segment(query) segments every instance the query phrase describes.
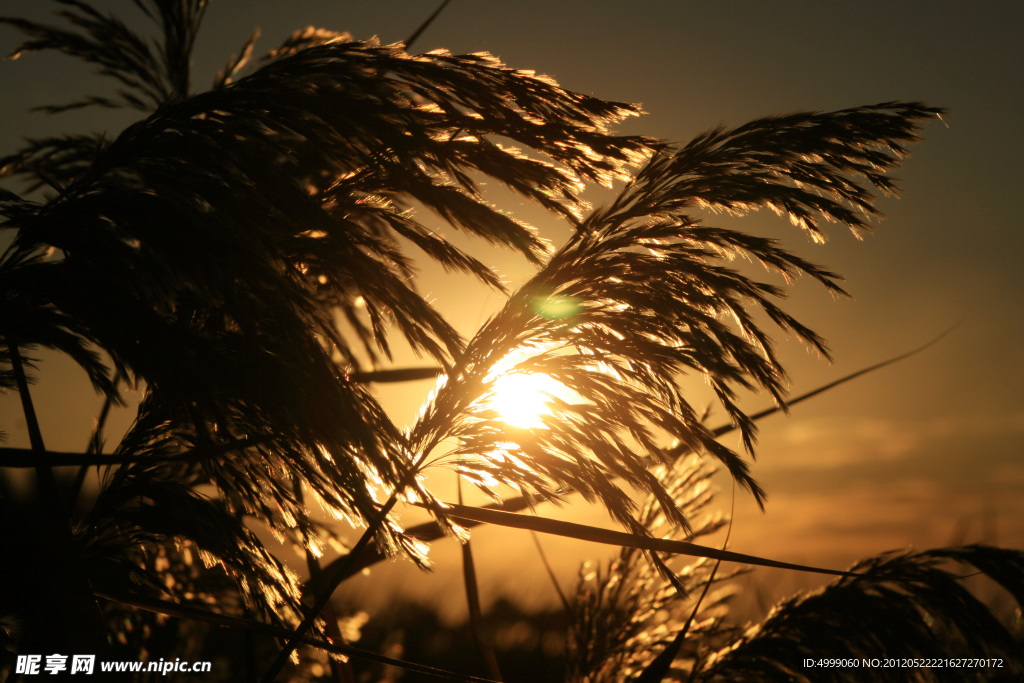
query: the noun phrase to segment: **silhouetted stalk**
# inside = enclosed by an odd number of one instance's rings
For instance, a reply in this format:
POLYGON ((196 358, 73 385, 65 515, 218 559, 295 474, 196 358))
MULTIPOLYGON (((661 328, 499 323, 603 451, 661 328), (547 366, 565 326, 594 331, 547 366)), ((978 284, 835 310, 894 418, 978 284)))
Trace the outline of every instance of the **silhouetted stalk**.
POLYGON ((326 584, 321 583, 321 590, 314 601, 313 609, 308 613, 280 652, 263 679, 263 683, 273 683, 301 639, 313 624, 317 616, 329 600, 333 592, 344 579, 351 575, 350 568, 359 558, 397 503, 399 497, 408 485, 414 481, 416 475, 440 440, 436 437, 423 448, 419 456, 400 481, 375 518, 371 520, 366 530, 342 562, 336 565, 326 584))
POLYGON ((434 379, 445 371, 439 367, 425 367, 423 368, 404 368, 368 371, 357 371, 348 374, 348 379, 353 382, 360 383, 393 383, 422 380, 434 379))
POLYGON ((572 609, 568 600, 560 586, 558 581, 553 571, 543 550, 536 532, 531 530, 531 535, 540 557, 543 565, 549 577, 554 588, 558 595, 563 606, 567 613, 571 613, 572 609))
MULTIPOLYGON (((406 529, 406 534, 416 538, 423 543, 443 538, 445 534, 440 525, 434 521, 429 521, 406 529)), ((349 574, 343 580, 367 567, 375 565, 386 557, 377 546, 373 545, 365 548, 360 557, 349 565, 349 574)), ((513 512, 525 510, 528 506, 524 498, 517 498, 498 504, 489 504, 486 509, 499 509, 504 511, 513 512)), ((342 561, 348 562, 347 554, 333 560, 324 570, 325 573, 332 573, 342 561)), ((304 593, 313 590, 320 588, 321 584, 310 580, 304 588, 304 593)), ((483 523, 464 519, 460 524, 465 528, 473 528, 483 523)))
POLYGON ((339 563, 316 598, 312 607, 298 627, 290 634, 288 640, 262 679, 263 683, 273 683, 292 653, 301 642, 307 632, 311 627, 338 585, 349 575, 348 568, 362 553, 398 501, 398 496, 414 475, 410 473, 388 500, 346 557, 346 561, 339 563))
MULTIPOLYGON (((337 615, 329 600, 322 609, 321 614, 325 621, 325 629, 328 636, 338 642, 344 642, 338 624, 337 615)), ((337 683, 355 683, 354 675, 349 664, 330 657, 330 666, 333 680, 337 683)), ((316 580, 323 573, 319 560, 307 543, 304 549, 311 580, 316 580)), ((300 505, 304 505, 304 497, 301 479, 293 473, 292 481, 295 498, 300 505)))
MULTIPOLYGON (((700 595, 695 604, 687 620, 680 631, 670 644, 652 661, 636 679, 636 683, 661 683, 670 670, 672 662, 677 658, 687 634, 713 582, 722 560, 718 559, 715 564, 700 595)), ((732 490, 732 505, 727 533, 722 548, 724 552, 728 544, 732 529, 735 506, 735 481, 732 490)), ((697 667, 696 660, 689 678, 692 679, 697 667)))
POLYGON ((47 454, 28 385, 21 356, 16 342, 8 338, 8 348, 13 371, 20 395, 31 445, 36 460, 35 467, 40 511, 45 527, 50 528, 47 536, 55 542, 43 544, 40 548, 42 556, 38 558, 41 568, 52 573, 53 591, 41 597, 36 623, 29 628, 27 642, 34 637, 42 639, 37 645, 50 644, 53 631, 58 631, 66 639, 64 644, 84 653, 105 653, 108 649, 105 626, 80 560, 77 547, 64 508, 60 500, 52 470, 47 462, 47 454), (54 612, 64 612, 56 630, 51 620, 55 616, 54 612))
POLYGON ((661 575, 671 584, 681 599, 687 599, 689 594, 686 588, 675 574, 667 565, 663 559, 655 552, 651 552, 650 557, 652 562, 658 570, 661 575))
MULTIPOLYGON (((258 670, 256 656, 256 651, 255 632, 250 629, 241 629, 243 653, 244 679, 246 683, 257 683, 258 679, 258 670)), ((250 609, 246 608, 244 613, 246 620, 252 620, 254 615, 250 609)))
MULTIPOLYGON (((479 594, 479 589, 471 547, 471 541, 467 538, 461 546, 464 582, 466 591, 471 630, 474 639, 491 677, 499 681, 503 680, 501 672, 494 651, 484 637, 479 594)), ((461 477, 456 474, 459 505, 463 503, 462 496, 461 477)))
POLYGON ((46 450, 30 393, 21 357, 16 343, 8 339, 8 346, 12 368, 19 391, 32 451, 34 456, 34 466, 37 477, 37 485, 44 499, 50 504, 57 501, 56 483, 52 470, 46 462, 46 450))
MULTIPOLYGON (((234 439, 219 445, 203 446, 169 456, 149 455, 144 457, 130 456, 109 456, 97 455, 91 456, 75 453, 52 451, 45 451, 46 461, 51 467, 66 466, 84 466, 123 465, 142 463, 177 462, 207 458, 273 441, 272 437, 234 439)), ((35 467, 35 451, 28 449, 0 447, 0 467, 19 468, 28 468, 35 467)))
MULTIPOLYGON (((112 397, 107 395, 98 417, 97 422, 91 435, 86 450, 86 455, 100 455, 103 429, 113 403, 112 397)), ((89 464, 81 464, 79 468, 69 496, 68 510, 73 511, 89 468, 89 464)), ((116 373, 112 381, 113 386, 116 387, 120 380, 120 373, 116 373)))

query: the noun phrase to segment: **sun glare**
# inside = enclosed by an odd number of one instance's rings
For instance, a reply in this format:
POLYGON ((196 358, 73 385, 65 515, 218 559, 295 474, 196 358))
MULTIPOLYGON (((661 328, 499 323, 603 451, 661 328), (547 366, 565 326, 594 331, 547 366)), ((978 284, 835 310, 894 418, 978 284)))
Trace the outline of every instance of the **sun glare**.
POLYGON ((499 377, 494 383, 490 407, 498 412, 502 420, 513 426, 527 429, 545 427, 540 416, 550 412, 547 405, 550 394, 565 399, 567 394, 571 393, 563 384, 544 374, 530 373, 513 373, 499 377))

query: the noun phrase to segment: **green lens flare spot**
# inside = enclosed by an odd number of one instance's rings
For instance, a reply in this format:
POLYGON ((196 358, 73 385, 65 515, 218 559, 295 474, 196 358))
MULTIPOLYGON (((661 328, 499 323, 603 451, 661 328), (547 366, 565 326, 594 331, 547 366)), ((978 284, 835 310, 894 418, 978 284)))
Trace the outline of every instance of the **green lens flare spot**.
POLYGON ((532 304, 532 308, 535 313, 545 318, 553 320, 564 319, 574 316, 582 310, 582 306, 578 299, 570 297, 549 296, 551 297, 538 297, 533 299, 532 304))

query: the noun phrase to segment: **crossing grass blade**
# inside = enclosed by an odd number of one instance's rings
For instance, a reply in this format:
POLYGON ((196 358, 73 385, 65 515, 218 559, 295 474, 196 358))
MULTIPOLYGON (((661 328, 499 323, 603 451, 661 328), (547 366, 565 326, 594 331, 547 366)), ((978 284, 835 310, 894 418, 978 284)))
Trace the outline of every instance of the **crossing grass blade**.
MULTIPOLYGON (((678 655, 703 601, 706 597, 721 563, 720 558, 715 564, 708 578, 700 595, 696 601, 690 614, 683 626, 675 637, 655 659, 641 673, 635 680, 635 683, 661 683, 669 672, 672 663, 678 655)), ((728 528, 722 549, 726 549, 731 534, 734 516, 735 504, 735 485, 733 485, 732 502, 728 528)))
POLYGON ((784 562, 702 546, 692 543, 633 534, 530 515, 510 513, 492 509, 466 506, 448 503, 447 507, 451 517, 461 520, 475 521, 487 524, 521 529, 608 545, 696 557, 706 558, 758 566, 787 569, 804 572, 849 577, 858 576, 851 572, 814 567, 784 562))
POLYGON ((444 372, 443 368, 437 367, 429 368, 409 368, 368 371, 358 371, 349 374, 349 379, 354 382, 363 383, 388 383, 405 382, 430 379, 434 379, 444 372))

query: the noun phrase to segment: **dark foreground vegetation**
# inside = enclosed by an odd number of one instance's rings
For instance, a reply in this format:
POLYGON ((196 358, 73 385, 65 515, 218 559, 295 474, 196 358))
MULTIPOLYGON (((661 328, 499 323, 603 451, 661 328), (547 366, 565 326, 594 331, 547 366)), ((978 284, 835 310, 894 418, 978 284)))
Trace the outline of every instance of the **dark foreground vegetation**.
POLYGON ((765 326, 778 326, 827 357, 825 341, 779 306, 784 289, 751 278, 729 263, 739 255, 792 278, 803 274, 840 296, 839 277, 768 240, 702 223, 693 212, 775 210, 820 242, 826 220, 867 232, 877 192, 897 192, 889 174, 940 108, 894 101, 829 113, 797 113, 709 131, 684 145, 613 133, 610 127, 639 108, 566 91, 549 79, 506 67, 491 55, 409 54, 403 45, 384 46, 321 29, 304 29, 259 59, 251 38, 203 92, 193 93, 190 57, 205 7, 204 0, 136 0, 157 28, 155 42, 84 2, 59 0, 60 27, 3 18, 28 37, 15 54, 52 49, 85 60, 116 81, 115 92, 42 108, 50 113, 85 107, 137 109, 140 120, 115 136, 72 134, 35 140, 0 161, 0 174, 15 180, 0 195, 5 250, 0 258, 0 386, 20 395, 32 447, 0 449, 0 468, 35 471, 27 490, 4 473, 0 503, 0 668, 14 681, 18 654, 93 653, 101 660, 211 660, 216 668, 194 680, 564 680, 569 681, 1022 680, 1019 616, 1024 594, 1024 553, 984 546, 881 555, 843 571, 795 566, 693 543, 729 524, 711 510, 710 474, 723 467, 744 494, 763 502, 765 493, 749 473, 756 424, 735 401, 737 388, 759 388, 783 404, 785 377, 765 326), (469 536, 482 523, 622 546, 616 560, 585 573, 556 615, 480 614, 469 536), (329 601, 338 584, 387 555, 427 567, 430 542, 448 536, 461 540, 471 621, 459 630, 442 629, 430 613, 410 609, 366 622, 329 601), (413 252, 505 291, 498 274, 418 221, 409 203, 436 213, 453 228, 522 254, 537 271, 469 341, 462 338, 414 287, 413 252), (35 417, 30 386, 39 348, 70 355, 106 401, 85 453, 50 452, 35 417), (737 573, 722 561, 836 575, 828 589, 788 600, 751 628, 731 622, 718 584, 737 573), (493 406, 500 376, 549 376, 567 389, 532 426, 511 425, 493 406), (557 249, 482 198, 480 180, 498 182, 569 222, 574 234, 557 249), (406 430, 394 424, 369 391, 370 384, 425 376, 441 376, 419 419, 406 430), (971 668, 806 669, 804 659, 975 657, 971 668), (448 468, 496 501, 485 509, 438 500, 418 476, 428 468, 448 468), (551 504, 580 500, 604 506, 622 531, 567 525, 544 517, 551 504), (684 373, 701 375, 713 388, 729 424, 712 430, 674 381, 684 373), (126 385, 144 390, 135 423, 119 442, 104 449, 104 421, 126 385), (1003 621, 965 588, 959 577, 981 573, 1000 585, 1017 606, 1003 621), (252 529, 264 529, 305 549, 308 581, 301 580, 252 529), (384 372, 395 335, 435 362, 438 369, 384 372), (614 202, 590 212, 579 198, 584 184, 625 182, 614 202), (391 515, 398 504, 421 506, 433 522, 403 530, 391 515), (353 527, 366 530, 340 557, 326 548, 353 527), (723 447, 716 438, 735 429, 747 453, 723 447), (324 524, 309 512, 319 505, 339 520, 324 524), (95 467, 99 488, 84 487, 95 467))

